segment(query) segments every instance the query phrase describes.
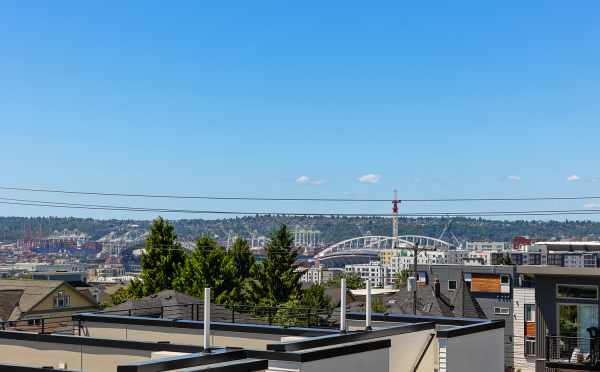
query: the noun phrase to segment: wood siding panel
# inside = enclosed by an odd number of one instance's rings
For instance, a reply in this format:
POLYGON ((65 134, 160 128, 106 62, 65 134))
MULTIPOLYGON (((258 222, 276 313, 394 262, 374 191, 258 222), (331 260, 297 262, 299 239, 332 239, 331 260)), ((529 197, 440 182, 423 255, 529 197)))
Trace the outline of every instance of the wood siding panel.
POLYGON ((534 322, 526 322, 525 325, 525 336, 537 337, 536 336, 536 323, 534 322))
POLYGON ((497 293, 501 293, 500 276, 497 274, 479 274, 473 273, 471 283, 471 291, 474 292, 497 293))

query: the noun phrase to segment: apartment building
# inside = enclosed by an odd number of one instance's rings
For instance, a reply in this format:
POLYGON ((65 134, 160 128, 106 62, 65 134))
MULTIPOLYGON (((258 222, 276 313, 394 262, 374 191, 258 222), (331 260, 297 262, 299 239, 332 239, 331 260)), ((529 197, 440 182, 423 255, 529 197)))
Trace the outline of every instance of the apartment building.
POLYGON ((378 261, 372 261, 366 264, 361 264, 345 265, 345 272, 358 274, 365 282, 369 280, 373 287, 382 288, 385 286, 393 284, 395 275, 397 274, 397 271, 388 266, 382 264, 378 261))
POLYGON ((513 330, 513 290, 516 276, 517 277, 515 266, 469 265, 418 265, 419 278, 426 277, 427 284, 439 281, 441 288, 451 294, 457 291, 463 281, 467 287, 469 295, 472 299, 474 308, 487 319, 504 321, 506 325, 503 341, 505 365, 507 370, 511 370, 513 366, 514 339, 513 330))
POLYGON ((301 281, 304 283, 321 284, 327 283, 332 280, 341 275, 344 271, 344 269, 338 268, 311 267, 302 271, 301 281))
POLYGON ((600 271, 596 268, 573 268, 553 266, 534 266, 520 266, 517 271, 535 284, 535 357, 535 372, 578 371, 595 371, 600 370, 600 326, 599 317, 600 297, 599 293, 600 283, 600 271))
POLYGON ((506 250, 510 248, 510 244, 505 242, 485 242, 482 241, 478 242, 466 242, 465 249, 471 251, 502 251, 506 250))

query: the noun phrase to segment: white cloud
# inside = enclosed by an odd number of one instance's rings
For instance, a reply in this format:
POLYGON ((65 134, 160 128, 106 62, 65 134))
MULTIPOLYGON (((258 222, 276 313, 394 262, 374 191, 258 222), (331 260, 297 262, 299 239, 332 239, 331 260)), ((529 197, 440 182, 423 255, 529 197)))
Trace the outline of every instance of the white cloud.
POLYGON ((507 176, 507 179, 511 181, 515 181, 516 182, 521 181, 521 177, 520 176, 510 175, 511 176, 507 176))
POLYGON ((359 177, 358 180, 359 182, 366 183, 374 184, 379 182, 381 180, 382 176, 378 174, 366 174, 364 175, 359 177))
POLYGON ((566 180, 571 181, 579 181, 580 179, 580 177, 576 175, 572 175, 566 178, 568 179, 566 180))
POLYGON ((307 176, 306 176, 302 175, 304 176, 300 176, 296 179, 296 183, 301 184, 306 184, 310 182, 310 178, 307 176))
POLYGON ((584 208, 589 209, 600 209, 600 203, 595 203, 591 202, 584 205, 584 208))
POLYGON ((324 179, 313 179, 310 177, 306 176, 302 175, 304 176, 300 176, 294 181, 298 184, 306 185, 308 184, 316 186, 322 185, 328 182, 324 179))

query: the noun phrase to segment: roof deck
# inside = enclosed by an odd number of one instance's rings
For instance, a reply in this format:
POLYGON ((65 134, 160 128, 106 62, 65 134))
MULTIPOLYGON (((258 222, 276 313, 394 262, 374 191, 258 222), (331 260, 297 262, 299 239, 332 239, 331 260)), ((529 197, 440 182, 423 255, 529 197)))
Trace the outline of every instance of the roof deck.
MULTIPOLYGON (((159 318, 105 313, 85 313, 72 316, 72 335, 33 332, 0 331, 0 370, 5 371, 42 371, 46 367, 75 371, 101 372, 198 371, 294 371, 395 372, 406 371, 431 372, 464 371, 497 370, 490 366, 497 366, 499 372, 503 367, 503 322, 464 318, 418 317, 403 315, 373 314, 371 329, 365 329, 365 313, 348 313, 348 330, 344 332, 328 327, 288 327, 250 322, 251 318, 245 318, 243 323, 218 321, 210 323, 210 351, 202 348, 204 322, 200 319, 159 318)), ((197 308, 194 314, 203 314, 197 308)))

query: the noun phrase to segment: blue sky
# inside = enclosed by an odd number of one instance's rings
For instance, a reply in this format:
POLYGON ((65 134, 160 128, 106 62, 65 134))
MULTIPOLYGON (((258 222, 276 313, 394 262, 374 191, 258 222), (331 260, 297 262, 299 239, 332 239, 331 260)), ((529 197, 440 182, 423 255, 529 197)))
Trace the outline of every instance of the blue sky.
MULTIPOLYGON (((0 110, 2 186, 26 186, 116 192, 175 193, 182 194, 386 198, 397 187, 401 198, 492 196, 600 195, 599 143, 600 93, 600 4, 596 1, 446 1, 417 5, 406 2, 277 1, 223 2, 180 1, 166 6, 165 1, 41 2, 3 1, 0 10, 0 110)), ((2 192, 0 196, 43 200, 200 209, 320 212, 387 212, 390 206, 289 203, 233 203, 76 197, 2 192)), ((569 202, 403 205, 407 212, 600 207, 600 202, 569 202)), ((153 217, 145 214, 33 208, 0 205, 0 215, 69 215, 99 217, 153 217)))

